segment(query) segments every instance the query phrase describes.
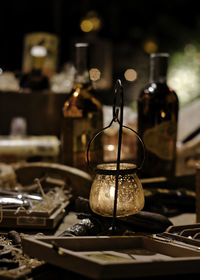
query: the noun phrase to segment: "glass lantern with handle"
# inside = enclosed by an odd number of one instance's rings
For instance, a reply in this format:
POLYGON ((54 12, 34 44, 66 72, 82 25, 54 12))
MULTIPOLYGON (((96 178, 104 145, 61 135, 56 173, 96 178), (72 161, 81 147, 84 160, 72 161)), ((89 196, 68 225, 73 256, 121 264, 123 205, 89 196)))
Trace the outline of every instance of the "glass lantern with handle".
POLYGON ((142 185, 137 175, 137 171, 141 169, 145 158, 145 149, 143 141, 135 130, 123 125, 123 113, 124 101, 123 88, 120 80, 117 80, 114 93, 113 117, 110 124, 97 133, 89 142, 87 150, 87 162, 89 167, 95 171, 96 175, 91 187, 89 201, 90 207, 93 212, 104 217, 113 217, 112 230, 115 231, 116 218, 132 215, 140 211, 144 206, 144 194, 142 185), (94 140, 107 129, 111 127, 115 122, 118 123, 119 127, 118 141, 117 158, 116 162, 112 163, 106 163, 98 164, 95 169, 91 166, 90 157, 90 147, 94 140), (121 154, 122 138, 122 128, 126 128, 135 134, 143 147, 143 160, 138 168, 134 163, 125 162, 121 162, 120 158, 121 154), (117 105, 117 99, 119 99, 120 105, 117 105), (120 111, 120 118, 118 116, 120 111))

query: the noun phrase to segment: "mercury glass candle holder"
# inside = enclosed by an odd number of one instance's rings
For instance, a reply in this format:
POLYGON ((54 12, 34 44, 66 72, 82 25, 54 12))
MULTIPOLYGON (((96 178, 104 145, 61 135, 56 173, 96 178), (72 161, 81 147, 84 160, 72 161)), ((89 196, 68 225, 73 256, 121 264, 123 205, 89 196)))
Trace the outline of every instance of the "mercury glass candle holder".
MULTIPOLYGON (((121 173, 118 178, 118 189, 117 204, 116 217, 122 217, 131 215, 136 213, 140 211, 144 206, 144 194, 143 190, 142 185, 137 175, 134 171, 137 165, 126 163, 120 163, 120 169, 121 173)), ((90 195, 89 199, 90 207, 93 212, 102 216, 109 217, 113 217, 114 205, 115 190, 116 180, 116 175, 112 172, 108 171, 116 171, 116 163, 106 163, 104 164, 99 164, 97 167, 99 171, 97 173, 91 187, 90 195), (103 173, 105 169, 108 174, 103 173)))

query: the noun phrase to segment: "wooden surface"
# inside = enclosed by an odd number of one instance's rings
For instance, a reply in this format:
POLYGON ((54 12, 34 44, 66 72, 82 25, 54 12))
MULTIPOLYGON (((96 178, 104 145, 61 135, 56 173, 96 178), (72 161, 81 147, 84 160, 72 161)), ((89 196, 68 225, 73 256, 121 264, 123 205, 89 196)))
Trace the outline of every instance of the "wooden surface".
POLYGON ((196 174, 196 222, 199 223, 200 221, 200 163, 197 167, 196 174))
POLYGON ((52 264, 94 279, 101 279, 130 278, 150 276, 166 275, 182 273, 200 273, 200 253, 198 248, 194 249, 185 247, 181 245, 171 243, 166 240, 154 238, 146 236, 118 237, 71 237, 59 238, 50 237, 42 237, 38 238, 24 237, 22 242, 24 252, 30 255, 46 261, 52 264))

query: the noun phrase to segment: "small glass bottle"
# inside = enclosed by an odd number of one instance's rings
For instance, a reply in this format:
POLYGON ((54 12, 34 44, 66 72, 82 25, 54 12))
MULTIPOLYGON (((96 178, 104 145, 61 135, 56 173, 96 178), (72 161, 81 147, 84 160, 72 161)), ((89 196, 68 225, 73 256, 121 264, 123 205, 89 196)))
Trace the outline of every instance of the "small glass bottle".
MULTIPOLYGON (((86 171, 90 171, 88 169, 85 155, 87 150, 88 142, 96 132, 102 129, 103 125, 103 118, 102 105, 99 100, 96 99, 94 93, 88 70, 88 43, 76 43, 75 46, 76 70, 75 79, 72 91, 69 95, 64 104, 62 112, 61 144, 61 161, 63 164, 72 166, 86 171)), ((102 141, 100 140, 93 146, 93 153, 100 161, 103 157, 103 148, 102 141)))
POLYGON ((38 45, 32 47, 30 53, 31 53, 32 61, 32 69, 30 72, 23 75, 22 76, 20 80, 20 88, 27 92, 36 91, 47 90, 50 88, 49 79, 42 72, 43 66, 47 52, 46 48, 42 46, 38 45))
MULTIPOLYGON (((176 159, 176 151, 177 129, 178 115, 179 105, 178 98, 174 90, 168 87, 166 80, 168 67, 168 61, 169 55, 166 53, 156 53, 150 55, 150 83, 143 89, 139 95, 137 103, 138 109, 138 132, 145 144, 146 152, 144 164, 140 175, 143 177, 158 177, 162 176, 167 177, 172 177, 175 175, 176 159)), ((138 160, 141 156, 140 146, 138 146, 138 160)))

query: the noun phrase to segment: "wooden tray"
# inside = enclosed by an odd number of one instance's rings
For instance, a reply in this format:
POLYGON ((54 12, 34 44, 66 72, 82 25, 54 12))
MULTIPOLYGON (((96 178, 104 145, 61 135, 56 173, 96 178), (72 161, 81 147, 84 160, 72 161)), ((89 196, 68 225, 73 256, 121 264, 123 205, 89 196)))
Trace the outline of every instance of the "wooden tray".
POLYGON ((160 237, 139 235, 128 237, 110 237, 106 236, 92 237, 64 237, 64 238, 52 236, 44 237, 24 237, 22 241, 22 247, 24 252, 30 256, 43 260, 49 263, 94 279, 134 278, 136 277, 170 275, 190 273, 200 273, 200 252, 198 247, 194 246, 184 246, 184 244, 177 244, 170 240, 160 237))
POLYGON ((193 238, 193 236, 190 235, 194 235, 192 233, 193 231, 198 232, 200 233, 200 223, 196 223, 192 224, 182 225, 175 226, 171 226, 165 231, 172 234, 175 234, 180 236, 184 235, 183 236, 190 236, 192 237, 190 238, 193 238), (188 235, 185 235, 185 231, 188 231, 188 235), (191 232, 189 235, 189 231, 191 231, 191 232))
POLYGON ((185 246, 196 246, 200 251, 200 223, 196 223, 192 224, 182 225, 174 226, 170 226, 165 232, 158 234, 156 235, 158 236, 172 241, 175 243, 180 244, 185 244, 185 246))
MULTIPOLYGON (((88 197, 92 180, 91 179, 90 175, 83 171, 73 167, 67 166, 61 164, 45 162, 35 162, 31 163, 19 163, 13 164, 13 168, 16 174, 16 178, 17 182, 23 186, 26 193, 26 188, 32 186, 35 178, 45 178, 45 180, 41 183, 45 190, 57 186, 62 186, 66 184, 66 188, 69 188, 71 194, 75 197, 79 195, 84 197, 88 197)), ((54 229, 58 223, 65 215, 65 209, 70 202, 71 195, 69 198, 61 204, 54 208, 48 211, 33 211, 28 213, 26 210, 21 210, 16 213, 16 208, 15 210, 9 209, 3 209, 3 218, 0 224, 0 228, 14 228, 49 229, 54 229)))

